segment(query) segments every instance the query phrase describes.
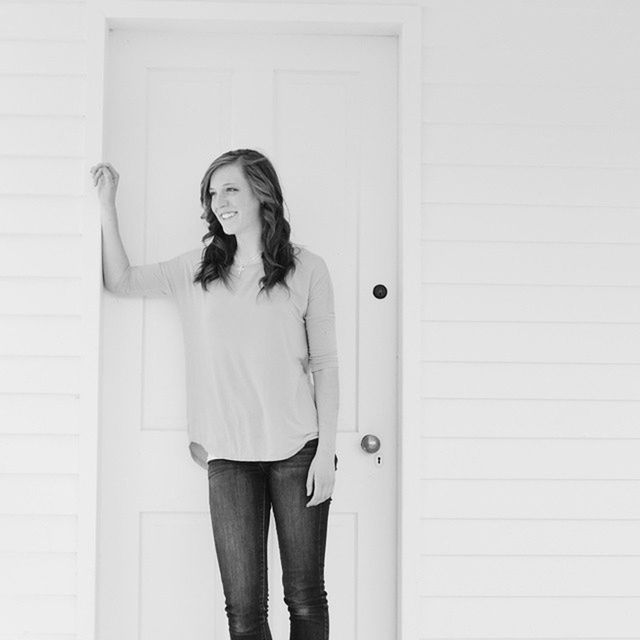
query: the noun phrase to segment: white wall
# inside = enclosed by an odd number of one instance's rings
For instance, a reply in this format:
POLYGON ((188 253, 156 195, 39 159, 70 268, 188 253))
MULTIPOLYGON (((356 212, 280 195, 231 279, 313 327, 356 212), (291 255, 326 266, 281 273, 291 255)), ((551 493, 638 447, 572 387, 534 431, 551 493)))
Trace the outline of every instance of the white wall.
POLYGON ((563 2, 486 2, 429 2, 424 12, 423 115, 423 424, 421 597, 423 602, 422 637, 491 638, 607 638, 640 636, 640 256, 640 73, 640 4, 563 2))
POLYGON ((80 223, 83 205, 85 52, 84 3, 57 2, 0 2, 0 639, 5 640, 75 640, 77 591, 77 555, 84 542, 78 539, 78 471, 79 397, 81 362, 81 246, 80 223))
MULTIPOLYGON (((423 0, 423 133, 422 475, 421 638, 640 638, 640 267, 640 43, 640 5, 632 1, 423 0)), ((73 640, 77 631, 77 557, 85 542, 79 534, 79 399, 82 346, 79 335, 82 309, 81 234, 86 170, 99 159, 84 158, 86 67, 85 2, 0 2, 0 640, 73 640)))

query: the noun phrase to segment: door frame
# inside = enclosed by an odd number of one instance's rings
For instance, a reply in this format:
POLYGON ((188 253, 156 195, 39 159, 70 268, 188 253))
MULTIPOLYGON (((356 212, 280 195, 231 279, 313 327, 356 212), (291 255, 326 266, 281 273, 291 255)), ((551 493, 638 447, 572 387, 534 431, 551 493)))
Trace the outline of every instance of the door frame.
POLYGON ((398 443, 397 540, 397 640, 413 640, 419 636, 420 623, 419 588, 420 525, 421 347, 421 98, 422 10, 420 5, 244 3, 174 0, 152 3, 142 0, 87 0, 87 82, 85 168, 85 210, 82 246, 83 300, 82 319, 83 358, 80 398, 79 468, 78 473, 77 634, 80 640, 94 640, 96 627, 97 552, 100 331, 100 307, 102 284, 101 230, 99 205, 94 195, 88 167, 103 159, 105 62, 108 30, 114 28, 208 29, 221 27, 236 32, 351 34, 396 36, 398 41, 398 301, 398 443))

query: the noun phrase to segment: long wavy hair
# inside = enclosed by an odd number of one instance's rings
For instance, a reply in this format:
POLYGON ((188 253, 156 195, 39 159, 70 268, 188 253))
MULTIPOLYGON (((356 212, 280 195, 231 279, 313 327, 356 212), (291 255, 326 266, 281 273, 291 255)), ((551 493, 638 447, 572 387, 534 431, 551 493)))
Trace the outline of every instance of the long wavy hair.
POLYGON ((228 151, 217 157, 207 169, 202 179, 200 199, 203 210, 202 218, 207 220, 209 231, 202 238, 203 243, 211 242, 203 249, 201 262, 193 280, 194 284, 200 282, 203 289, 208 292, 207 285, 217 279, 221 279, 225 286, 229 287, 231 266, 237 249, 237 237, 225 233, 223 227, 211 207, 210 181, 213 173, 222 166, 234 163, 239 165, 253 193, 260 202, 260 216, 262 224, 261 238, 263 249, 261 256, 265 274, 260 280, 260 288, 258 295, 264 291, 268 292, 279 283, 289 290, 286 278, 288 273, 295 270, 296 251, 290 240, 290 225, 284 216, 283 195, 277 174, 270 160, 264 154, 252 149, 238 149, 228 151))

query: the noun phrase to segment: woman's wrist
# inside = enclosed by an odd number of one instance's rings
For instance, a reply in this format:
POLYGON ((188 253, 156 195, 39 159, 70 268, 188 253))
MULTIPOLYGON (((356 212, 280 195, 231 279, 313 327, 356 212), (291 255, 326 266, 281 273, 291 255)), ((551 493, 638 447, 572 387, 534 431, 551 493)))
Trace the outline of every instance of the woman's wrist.
POLYGON ((107 203, 101 203, 100 208, 100 212, 102 217, 113 218, 111 217, 117 218, 117 211, 115 203, 111 204, 107 203))
POLYGON ((328 443, 321 440, 323 439, 319 439, 318 445, 317 447, 317 451, 331 455, 335 454, 336 450, 335 443, 328 443))

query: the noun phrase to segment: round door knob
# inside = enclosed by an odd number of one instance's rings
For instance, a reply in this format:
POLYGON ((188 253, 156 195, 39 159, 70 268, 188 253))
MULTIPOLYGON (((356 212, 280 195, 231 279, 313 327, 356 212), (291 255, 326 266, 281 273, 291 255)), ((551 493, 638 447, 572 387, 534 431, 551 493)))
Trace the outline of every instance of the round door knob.
POLYGON ((381 445, 378 437, 372 434, 367 434, 362 438, 361 443, 361 447, 365 452, 370 453, 374 453, 379 450, 381 445))

